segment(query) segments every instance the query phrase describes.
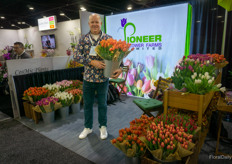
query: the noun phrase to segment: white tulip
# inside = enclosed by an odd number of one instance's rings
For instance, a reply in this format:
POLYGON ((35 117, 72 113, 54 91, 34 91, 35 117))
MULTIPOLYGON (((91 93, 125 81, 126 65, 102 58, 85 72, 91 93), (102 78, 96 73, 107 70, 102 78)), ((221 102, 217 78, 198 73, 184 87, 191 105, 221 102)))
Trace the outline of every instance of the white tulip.
POLYGON ((217 87, 219 88, 223 85, 221 83, 216 85, 218 86, 217 87))
POLYGON ((211 80, 209 80, 208 83, 210 84, 214 81, 211 80))
POLYGON ((204 75, 206 76, 209 76, 209 73, 207 72, 206 71, 204 75))
POLYGON ((200 84, 201 82, 201 80, 200 79, 196 79, 195 82, 195 84, 200 84))
POLYGON ((220 91, 224 93, 226 90, 226 89, 227 88, 223 87, 219 89, 221 90, 220 91))

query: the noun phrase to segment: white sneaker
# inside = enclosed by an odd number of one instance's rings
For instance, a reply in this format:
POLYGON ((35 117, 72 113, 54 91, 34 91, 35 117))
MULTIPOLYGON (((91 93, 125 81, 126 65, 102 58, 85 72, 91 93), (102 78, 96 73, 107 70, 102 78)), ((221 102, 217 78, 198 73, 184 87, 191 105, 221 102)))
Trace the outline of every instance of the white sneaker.
POLYGON ((84 129, 79 136, 79 139, 83 139, 87 137, 88 134, 92 133, 92 129, 88 128, 84 128, 84 129))
POLYGON ((100 131, 100 137, 102 140, 107 138, 108 136, 107 130, 105 126, 101 126, 100 131))

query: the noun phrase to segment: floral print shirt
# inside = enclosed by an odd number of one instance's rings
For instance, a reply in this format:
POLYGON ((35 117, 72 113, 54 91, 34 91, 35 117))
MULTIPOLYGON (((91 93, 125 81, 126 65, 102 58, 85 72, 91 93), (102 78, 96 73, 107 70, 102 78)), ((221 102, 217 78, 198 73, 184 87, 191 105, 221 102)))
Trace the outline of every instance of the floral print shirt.
POLYGON ((105 77, 104 76, 103 69, 98 69, 91 65, 90 64, 91 60, 97 60, 102 61, 103 59, 98 56, 99 55, 95 56, 89 55, 91 48, 92 44, 94 45, 92 46, 97 46, 100 42, 102 40, 106 40, 113 37, 110 37, 112 36, 106 34, 101 31, 99 38, 96 41, 90 34, 90 32, 80 38, 79 43, 77 46, 77 50, 74 54, 74 60, 84 65, 85 69, 84 74, 84 80, 88 81, 89 82, 104 82, 109 78, 105 77))

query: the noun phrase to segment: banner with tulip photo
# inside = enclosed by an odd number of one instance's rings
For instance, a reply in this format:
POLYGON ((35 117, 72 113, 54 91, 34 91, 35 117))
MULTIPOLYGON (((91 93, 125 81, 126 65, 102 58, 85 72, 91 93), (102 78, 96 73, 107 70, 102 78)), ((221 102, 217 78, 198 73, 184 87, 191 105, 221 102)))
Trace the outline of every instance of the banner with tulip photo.
POLYGON ((188 3, 181 4, 144 10, 126 13, 114 15, 106 16, 106 33, 110 35, 115 39, 119 40, 123 40, 131 44, 130 48, 134 48, 134 51, 129 54, 124 60, 124 65, 128 65, 130 69, 127 78, 126 85, 124 89, 127 94, 132 96, 147 97, 156 88, 155 84, 160 75, 165 78, 171 77, 178 62, 184 55, 189 55, 191 20, 191 7, 188 3))

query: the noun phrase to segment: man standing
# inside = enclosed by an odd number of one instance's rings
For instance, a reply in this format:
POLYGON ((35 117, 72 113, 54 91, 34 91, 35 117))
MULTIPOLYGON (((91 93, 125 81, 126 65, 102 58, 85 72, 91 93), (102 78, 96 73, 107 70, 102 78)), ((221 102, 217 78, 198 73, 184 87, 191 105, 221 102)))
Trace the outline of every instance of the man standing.
MULTIPOLYGON (((109 78, 104 77, 103 70, 105 69, 105 65, 102 59, 97 55, 95 51, 95 47, 99 44, 101 40, 106 40, 112 37, 102 32, 101 29, 102 22, 99 14, 93 14, 89 16, 89 21, 88 23, 90 28, 90 32, 88 33, 79 40, 79 44, 77 46, 77 51, 74 55, 74 60, 84 65, 85 69, 84 74, 83 90, 84 108, 85 123, 84 124, 85 128, 84 129, 79 136, 80 140, 86 138, 88 134, 92 133, 93 115, 93 106, 94 102, 95 92, 97 93, 98 103, 98 119, 100 131, 100 138, 105 140, 108 136, 107 129, 106 130, 107 124, 107 97, 109 78)), ((114 76, 111 78, 116 78, 121 74, 121 69, 119 69, 114 72, 114 76)))
POLYGON ((13 59, 24 59, 31 58, 31 56, 25 52, 23 43, 19 42, 15 42, 14 45, 14 47, 13 48, 16 54, 13 54, 12 60, 13 59))

